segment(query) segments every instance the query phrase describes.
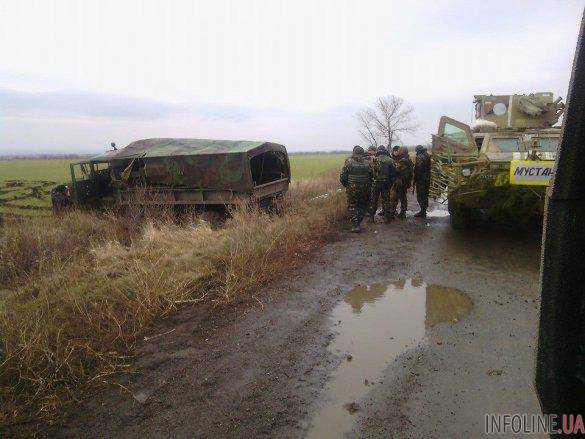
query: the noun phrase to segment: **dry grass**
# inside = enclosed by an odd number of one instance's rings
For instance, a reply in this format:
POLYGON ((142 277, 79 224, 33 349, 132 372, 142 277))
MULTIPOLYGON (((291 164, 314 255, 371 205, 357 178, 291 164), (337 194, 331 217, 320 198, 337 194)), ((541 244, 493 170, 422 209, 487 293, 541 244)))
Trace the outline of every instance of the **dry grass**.
POLYGON ((213 229, 206 222, 195 220, 180 226, 167 219, 133 219, 72 213, 62 218, 33 219, 6 224, 0 234, 0 282, 9 288, 3 297, 0 292, 0 425, 36 419, 52 422, 66 405, 111 382, 112 375, 132 367, 131 353, 136 342, 155 320, 182 306, 197 306, 201 301, 221 306, 239 298, 251 297, 262 286, 286 272, 332 232, 342 215, 343 207, 335 179, 331 175, 322 179, 295 183, 285 201, 282 215, 270 216, 255 209, 241 208, 235 210, 222 228, 213 229), (313 200, 315 196, 328 191, 334 195, 313 200))

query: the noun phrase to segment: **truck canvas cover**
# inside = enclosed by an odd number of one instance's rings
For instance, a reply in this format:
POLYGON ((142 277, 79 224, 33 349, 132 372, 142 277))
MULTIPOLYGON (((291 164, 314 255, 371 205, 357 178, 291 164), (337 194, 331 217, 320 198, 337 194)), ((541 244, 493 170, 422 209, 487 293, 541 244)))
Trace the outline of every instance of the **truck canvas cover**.
POLYGON ((133 167, 139 167, 149 186, 156 186, 223 189, 241 192, 250 190, 254 185, 248 161, 255 156, 271 151, 282 154, 282 158, 286 161, 286 149, 281 145, 270 142, 196 139, 157 138, 136 141, 121 150, 112 151, 93 158, 92 161, 106 161, 122 175, 126 171, 131 172, 133 167))

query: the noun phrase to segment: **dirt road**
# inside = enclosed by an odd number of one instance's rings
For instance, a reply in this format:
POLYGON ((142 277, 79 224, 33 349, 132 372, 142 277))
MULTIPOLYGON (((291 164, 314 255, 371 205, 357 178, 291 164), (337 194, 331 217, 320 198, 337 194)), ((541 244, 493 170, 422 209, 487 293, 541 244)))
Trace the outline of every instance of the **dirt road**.
POLYGON ((255 300, 212 313, 201 309, 183 311, 154 330, 139 352, 138 373, 124 384, 132 393, 112 390, 83 405, 64 428, 47 433, 74 437, 340 437, 345 433, 350 437, 476 437, 484 435, 484 413, 540 413, 532 384, 538 310, 539 237, 503 231, 464 233, 451 231, 447 218, 439 213, 424 222, 411 217, 390 225, 368 225, 361 235, 345 233, 339 239, 325 246, 306 267, 292 274, 285 282, 265 289, 255 300))

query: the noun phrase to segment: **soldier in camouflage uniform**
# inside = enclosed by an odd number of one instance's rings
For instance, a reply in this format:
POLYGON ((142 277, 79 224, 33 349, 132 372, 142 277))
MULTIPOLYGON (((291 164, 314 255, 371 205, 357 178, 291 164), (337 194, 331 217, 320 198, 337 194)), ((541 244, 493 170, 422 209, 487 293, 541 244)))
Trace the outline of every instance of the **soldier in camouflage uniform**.
POLYGON ((390 191, 396 175, 396 170, 394 162, 385 146, 380 146, 376 155, 372 161, 373 181, 370 202, 370 220, 374 223, 375 214, 377 210, 379 198, 382 197, 382 215, 388 223, 391 215, 390 195, 390 191))
POLYGON ((398 218, 406 218, 407 202, 407 192, 412 180, 412 171, 413 165, 408 154, 408 150, 404 147, 394 146, 392 155, 396 166, 396 178, 392 186, 391 193, 390 219, 394 218, 398 202, 400 202, 400 211, 398 218))
POLYGON ((371 146, 369 147, 368 148, 367 153, 364 157, 367 163, 371 165, 373 165, 372 164, 377 153, 377 149, 375 146, 371 146))
POLYGON ((372 179, 373 175, 371 166, 366 162, 364 149, 356 145, 354 148, 352 156, 346 161, 340 176, 340 182, 346 188, 348 216, 352 225, 352 231, 359 232, 361 223, 367 212, 372 179))
POLYGON ((426 218, 428 203, 428 198, 430 185, 431 171, 431 160, 429 155, 424 147, 419 144, 416 148, 416 156, 414 168, 414 182, 416 189, 417 201, 420 207, 420 211, 414 216, 417 217, 426 218))
MULTIPOLYGON (((374 161, 378 150, 376 146, 370 145, 367 150, 365 156, 365 161, 372 167, 372 171, 374 174, 374 161)), ((370 216, 370 221, 374 223, 373 217, 372 215, 368 215, 370 216)), ((371 204, 372 198, 371 200, 372 192, 370 192, 370 197, 369 201, 371 204)), ((373 180, 372 182, 372 189, 373 187, 373 180)))

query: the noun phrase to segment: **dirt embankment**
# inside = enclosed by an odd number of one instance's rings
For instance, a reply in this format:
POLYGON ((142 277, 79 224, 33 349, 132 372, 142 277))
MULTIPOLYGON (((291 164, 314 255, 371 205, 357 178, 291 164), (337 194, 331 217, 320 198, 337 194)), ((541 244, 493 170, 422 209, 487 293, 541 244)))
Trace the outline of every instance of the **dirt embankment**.
POLYGON ((448 218, 436 217, 424 222, 412 218, 389 225, 368 225, 363 235, 348 234, 322 248, 310 263, 262 291, 256 301, 236 303, 220 313, 186 309, 153 330, 138 352, 137 373, 123 380, 118 388, 86 401, 62 428, 46 430, 46 435, 90 437, 156 437, 337 437, 344 432, 351 437, 474 437, 483 434, 484 413, 539 412, 532 386, 532 369, 538 310, 537 288, 539 245, 538 236, 518 236, 509 232, 454 233, 448 226, 448 218))

